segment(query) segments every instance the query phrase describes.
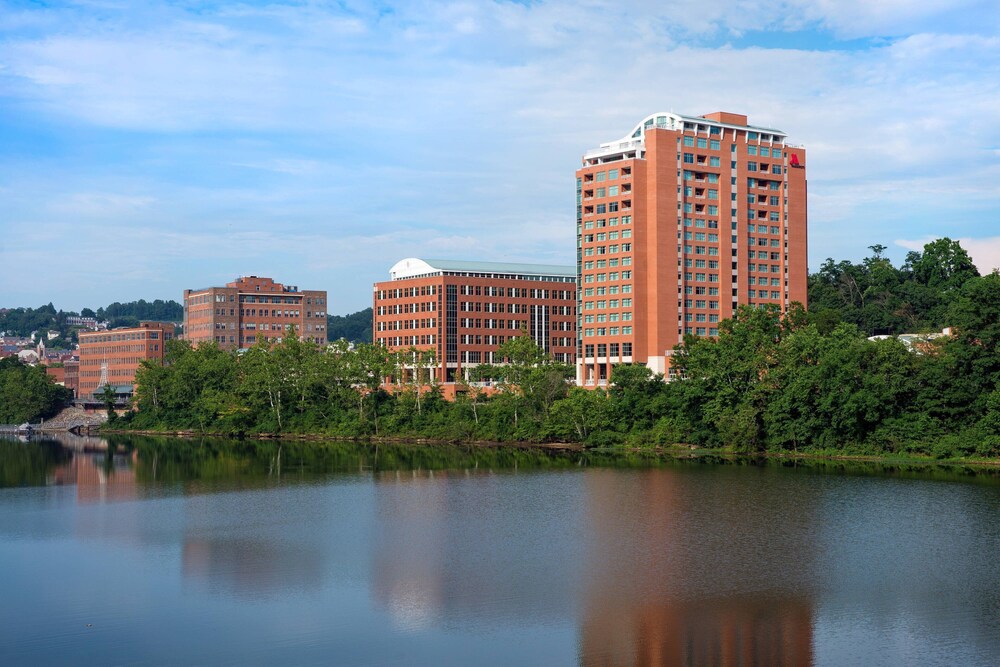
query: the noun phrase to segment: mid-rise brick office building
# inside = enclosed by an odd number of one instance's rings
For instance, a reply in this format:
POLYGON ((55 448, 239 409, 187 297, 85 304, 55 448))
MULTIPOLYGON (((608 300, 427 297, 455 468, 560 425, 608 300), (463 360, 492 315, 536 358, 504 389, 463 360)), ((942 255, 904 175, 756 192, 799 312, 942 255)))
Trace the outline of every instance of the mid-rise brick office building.
POLYGON ((159 322, 141 322, 139 327, 123 328, 104 331, 79 333, 79 361, 77 397, 90 398, 95 391, 99 393, 104 385, 109 384, 121 393, 131 393, 134 387, 136 371, 142 362, 148 360, 163 360, 165 343, 174 337, 175 329, 174 324, 159 322))
POLYGON ((183 299, 184 313, 184 339, 196 344, 213 341, 223 349, 239 349, 251 346, 260 341, 279 340, 290 330, 301 339, 322 344, 327 341, 327 292, 319 290, 300 290, 294 286, 287 286, 265 277, 246 276, 229 283, 224 287, 212 287, 194 290, 185 290, 183 299))
POLYGON ((575 358, 576 338, 576 275, 573 266, 564 266, 407 258, 398 262, 390 269, 390 280, 374 284, 373 307, 373 339, 391 350, 433 350, 435 354, 434 380, 444 385, 446 395, 454 396, 454 382, 468 379, 468 371, 481 363, 501 363, 496 351, 505 341, 526 331, 538 345, 556 360, 572 364, 575 358))
POLYGON ((789 307, 792 302, 807 302, 807 231, 805 149, 789 144, 783 131, 749 125, 745 115, 720 112, 696 117, 659 112, 644 119, 625 136, 587 152, 576 174, 579 313, 578 383, 584 386, 606 386, 615 363, 642 363, 658 373, 668 373, 671 350, 687 335, 716 336, 719 322, 732 316, 740 305, 789 307))

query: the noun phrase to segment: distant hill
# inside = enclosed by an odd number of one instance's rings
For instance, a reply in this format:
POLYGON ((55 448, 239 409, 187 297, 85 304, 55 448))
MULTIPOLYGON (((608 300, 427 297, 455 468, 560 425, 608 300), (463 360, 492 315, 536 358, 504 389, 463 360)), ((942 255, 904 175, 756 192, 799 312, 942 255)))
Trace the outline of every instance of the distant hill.
POLYGON ((160 299, 149 302, 141 300, 123 303, 115 302, 103 308, 99 308, 96 312, 97 319, 112 322, 117 319, 125 318, 129 319, 132 326, 136 325, 142 320, 179 322, 183 321, 183 308, 181 304, 172 300, 165 301, 160 299))
POLYGON ((333 341, 343 338, 349 341, 359 343, 372 341, 373 309, 369 308, 344 316, 328 315, 328 340, 333 341))
POLYGON ((81 312, 56 310, 52 303, 35 308, 18 308, 0 309, 0 331, 13 335, 27 337, 33 332, 59 331, 59 337, 46 343, 50 348, 60 348, 77 342, 77 332, 80 328, 67 324, 67 318, 74 316, 93 317, 100 321, 108 321, 110 327, 135 326, 142 320, 181 322, 183 318, 183 307, 174 300, 165 301, 158 299, 151 302, 141 300, 124 303, 116 302, 95 311, 89 308, 83 308, 81 312))

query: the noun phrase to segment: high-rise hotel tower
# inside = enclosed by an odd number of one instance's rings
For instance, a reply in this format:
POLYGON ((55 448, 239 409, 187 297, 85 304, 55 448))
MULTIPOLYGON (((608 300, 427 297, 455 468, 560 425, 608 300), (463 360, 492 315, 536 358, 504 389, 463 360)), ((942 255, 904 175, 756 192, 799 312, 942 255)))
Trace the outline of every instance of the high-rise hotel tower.
POLYGON ((716 336, 720 321, 732 317, 739 305, 775 304, 784 310, 793 302, 805 304, 807 288, 807 228, 805 150, 787 143, 785 134, 779 130, 748 125, 745 115, 719 112, 696 117, 661 112, 647 117, 626 136, 587 152, 576 175, 579 347, 577 357, 578 383, 584 386, 606 386, 616 363, 643 363, 657 373, 669 373, 669 356, 685 334, 716 336))

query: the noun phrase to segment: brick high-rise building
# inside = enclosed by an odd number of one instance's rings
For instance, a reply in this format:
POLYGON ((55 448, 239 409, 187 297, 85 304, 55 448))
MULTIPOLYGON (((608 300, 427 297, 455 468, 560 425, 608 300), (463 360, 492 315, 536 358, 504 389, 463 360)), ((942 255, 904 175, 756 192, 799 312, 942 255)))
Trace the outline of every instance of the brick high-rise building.
POLYGON ((559 266, 408 258, 397 262, 390 270, 391 280, 374 284, 373 313, 374 340, 392 350, 406 350, 412 348, 435 351, 434 379, 443 384, 446 396, 453 396, 455 379, 467 379, 468 370, 482 363, 501 363, 495 352, 500 345, 525 329, 537 344, 557 360, 573 364, 576 341, 576 276, 572 266, 559 266))
POLYGON ((641 363, 658 373, 668 373, 671 350, 687 334, 710 336, 718 333, 718 322, 731 317, 739 305, 777 304, 784 311, 792 302, 806 303, 807 279, 805 149, 788 144, 782 131, 748 125, 745 115, 720 112, 697 117, 660 113, 648 116, 624 137, 587 152, 576 175, 579 307, 578 383, 587 386, 605 386, 616 363, 641 363))
POLYGON ((281 340, 291 326, 300 339, 323 344, 327 339, 327 291, 304 290, 274 282, 271 278, 248 276, 240 278, 224 286, 184 291, 184 339, 195 343, 214 341, 223 349, 238 349, 251 346, 261 340, 281 340))
POLYGON ((141 363, 150 359, 162 361, 166 342, 174 337, 175 326, 171 323, 153 322, 141 322, 139 327, 123 328, 104 331, 79 333, 79 343, 78 398, 89 398, 106 383, 116 388, 126 387, 121 393, 131 393, 135 380, 135 373, 141 363))

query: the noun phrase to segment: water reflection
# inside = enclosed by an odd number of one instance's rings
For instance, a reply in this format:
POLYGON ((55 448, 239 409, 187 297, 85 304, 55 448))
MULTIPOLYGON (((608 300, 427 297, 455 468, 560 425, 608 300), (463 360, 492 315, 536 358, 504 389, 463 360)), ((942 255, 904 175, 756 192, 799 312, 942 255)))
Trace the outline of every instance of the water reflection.
POLYGON ((814 538, 803 529, 813 518, 815 495, 807 492, 791 513, 782 499, 781 489, 769 488, 765 495, 752 483, 734 484, 727 474, 703 475, 692 485, 690 472, 655 470, 629 474, 595 470, 587 476, 588 528, 587 571, 596 574, 587 579, 580 648, 581 664, 598 666, 639 665, 812 665, 812 597, 809 582, 814 556, 814 538))
POLYGON ((928 472, 862 467, 857 475, 844 466, 718 465, 694 462, 646 461, 631 467, 599 456, 531 450, 153 439, 115 439, 109 456, 103 441, 76 442, 73 452, 49 443, 0 443, 0 479, 5 486, 38 486, 0 490, 0 564, 22 606, 0 609, 0 663, 71 662, 82 640, 65 630, 98 600, 117 636, 138 637, 130 647, 88 654, 89 662, 320 662, 334 658, 367 663, 653 665, 1000 664, 1000 576, 993 561, 1000 550, 1000 485, 989 471, 969 480, 962 471, 928 472), (63 654, 48 639, 48 627, 64 633, 63 654))
POLYGON ((581 567, 580 487, 576 475, 533 475, 479 468, 448 472, 420 471, 382 473, 377 477, 376 496, 377 530, 372 549, 373 569, 372 594, 402 627, 424 627, 434 622, 452 625, 503 623, 517 625, 547 624, 564 621, 567 611, 575 607, 581 567))

